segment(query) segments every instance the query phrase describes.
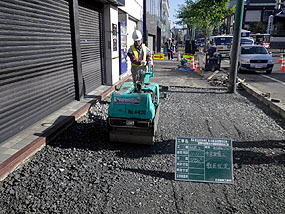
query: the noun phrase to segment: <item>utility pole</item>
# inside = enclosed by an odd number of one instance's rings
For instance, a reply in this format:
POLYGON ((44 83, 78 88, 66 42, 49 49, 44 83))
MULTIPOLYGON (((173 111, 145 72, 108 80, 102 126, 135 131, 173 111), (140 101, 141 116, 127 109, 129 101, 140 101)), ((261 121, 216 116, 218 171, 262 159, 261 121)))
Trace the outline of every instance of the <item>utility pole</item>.
POLYGON ((240 45, 241 29, 243 16, 244 4, 244 0, 237 0, 236 10, 235 19, 234 30, 233 43, 231 53, 231 61, 230 72, 229 81, 228 92, 231 93, 236 93, 236 84, 237 72, 238 60, 240 49, 240 45))

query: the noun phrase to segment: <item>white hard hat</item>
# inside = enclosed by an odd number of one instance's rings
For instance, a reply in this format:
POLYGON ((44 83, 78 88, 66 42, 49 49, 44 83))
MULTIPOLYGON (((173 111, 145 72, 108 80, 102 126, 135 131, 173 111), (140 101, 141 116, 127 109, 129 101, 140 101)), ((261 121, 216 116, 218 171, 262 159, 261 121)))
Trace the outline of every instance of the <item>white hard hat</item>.
POLYGON ((142 39, 142 35, 140 31, 139 30, 135 30, 132 35, 132 37, 134 41, 138 41, 142 39))

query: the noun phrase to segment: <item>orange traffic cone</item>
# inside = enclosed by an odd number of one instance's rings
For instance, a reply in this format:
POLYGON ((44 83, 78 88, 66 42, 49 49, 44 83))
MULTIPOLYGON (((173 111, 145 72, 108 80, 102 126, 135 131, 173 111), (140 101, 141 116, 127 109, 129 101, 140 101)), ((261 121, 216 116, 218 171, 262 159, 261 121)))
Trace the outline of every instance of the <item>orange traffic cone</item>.
POLYGON ((195 57, 191 57, 190 63, 190 67, 191 69, 195 69, 194 58, 195 57))
POLYGON ((285 60, 283 58, 282 63, 280 70, 281 72, 285 72, 285 60))
POLYGON ((195 72, 199 72, 200 71, 200 67, 199 58, 197 56, 196 67, 194 71, 195 72))
POLYGON ((282 64, 283 58, 283 53, 280 54, 280 59, 278 63, 278 64, 282 64))

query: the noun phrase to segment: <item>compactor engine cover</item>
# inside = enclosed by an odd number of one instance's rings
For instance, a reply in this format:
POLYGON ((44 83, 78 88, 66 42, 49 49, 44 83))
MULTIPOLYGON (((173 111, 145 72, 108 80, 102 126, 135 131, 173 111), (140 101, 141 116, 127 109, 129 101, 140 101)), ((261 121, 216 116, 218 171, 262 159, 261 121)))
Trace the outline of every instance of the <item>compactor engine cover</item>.
POLYGON ((118 91, 115 91, 112 95, 108 113, 108 122, 110 137, 110 141, 117 142, 133 143, 144 144, 153 144, 154 136, 157 128, 157 124, 159 111, 159 88, 158 84, 154 83, 147 83, 142 86, 141 91, 137 92, 132 82, 125 82, 118 91))

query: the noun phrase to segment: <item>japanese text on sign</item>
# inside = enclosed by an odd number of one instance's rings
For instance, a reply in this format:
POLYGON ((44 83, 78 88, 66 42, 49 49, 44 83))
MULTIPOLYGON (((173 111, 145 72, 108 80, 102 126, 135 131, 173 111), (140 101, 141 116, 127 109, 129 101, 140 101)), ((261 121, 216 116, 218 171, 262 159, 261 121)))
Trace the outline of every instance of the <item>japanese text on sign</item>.
POLYGON ((233 183, 232 151, 232 143, 230 139, 223 139, 201 138, 196 138, 176 137, 176 169, 175 176, 176 180, 184 180, 205 182, 224 183, 233 183))

